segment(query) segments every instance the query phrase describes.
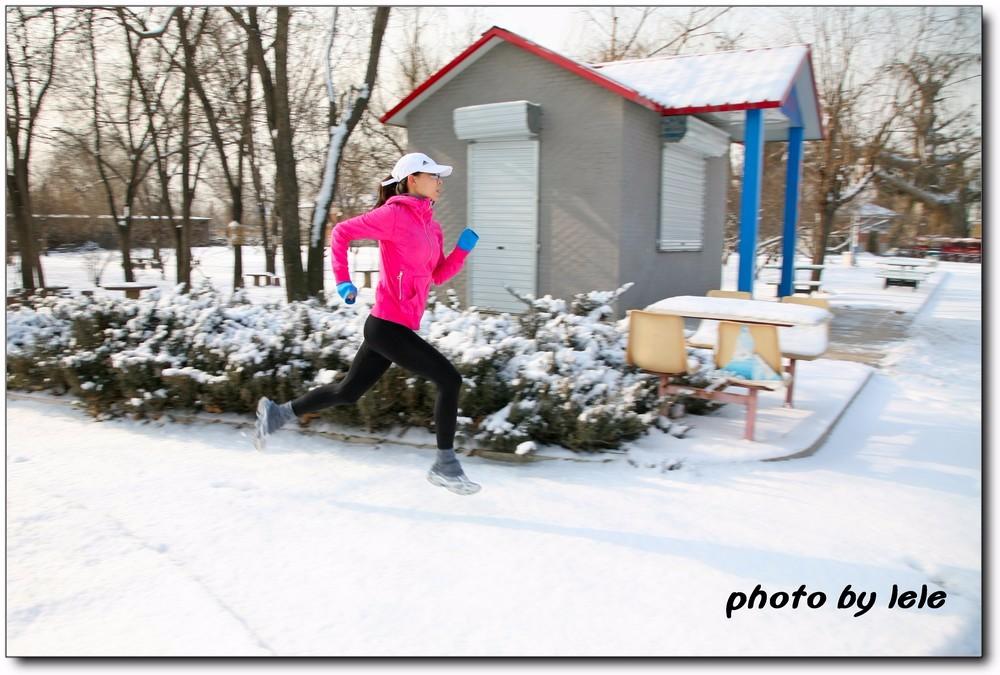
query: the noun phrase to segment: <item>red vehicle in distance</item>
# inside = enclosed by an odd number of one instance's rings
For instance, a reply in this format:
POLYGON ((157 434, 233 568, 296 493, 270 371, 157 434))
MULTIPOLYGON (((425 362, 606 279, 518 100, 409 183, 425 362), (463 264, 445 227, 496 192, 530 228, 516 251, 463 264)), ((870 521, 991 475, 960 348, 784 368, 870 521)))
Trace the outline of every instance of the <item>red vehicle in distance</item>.
POLYGON ((958 238, 938 236, 918 236, 914 247, 902 247, 898 250, 900 255, 923 258, 928 257, 948 261, 982 263, 982 240, 978 238, 958 238))

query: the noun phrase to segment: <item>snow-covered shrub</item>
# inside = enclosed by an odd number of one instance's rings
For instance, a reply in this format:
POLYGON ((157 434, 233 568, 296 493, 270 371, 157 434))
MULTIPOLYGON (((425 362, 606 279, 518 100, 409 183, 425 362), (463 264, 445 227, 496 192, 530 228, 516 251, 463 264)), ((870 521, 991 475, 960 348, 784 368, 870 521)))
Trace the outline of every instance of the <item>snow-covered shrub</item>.
MULTIPOLYGON (((168 409, 181 408, 252 414, 260 395, 283 401, 344 378, 363 339, 364 315, 340 303, 330 306, 318 299, 290 303, 252 304, 241 291, 225 300, 205 283, 184 294, 161 295, 157 290, 138 300, 95 297, 48 297, 8 312, 8 386, 69 391, 87 402, 91 412, 153 417, 168 409)), ((576 295, 571 301, 523 296, 528 311, 518 317, 462 308, 453 292, 442 300, 432 295, 420 333, 455 365, 464 379, 459 404, 461 438, 479 447, 512 452, 530 442, 557 444, 580 451, 613 448, 644 433, 656 420, 659 401, 655 377, 624 364, 627 322, 610 320, 612 303, 628 286, 612 291, 576 295)), ((329 408, 315 415, 321 419, 375 431, 403 424, 432 428, 437 390, 433 384, 394 365, 356 405, 329 408)))
POLYGON ((566 301, 550 297, 517 296, 527 305, 528 311, 518 317, 521 331, 500 341, 499 346, 505 350, 505 358, 499 362, 498 380, 510 384, 504 406, 485 418, 472 433, 477 443, 499 450, 514 451, 519 444, 528 440, 561 445, 576 450, 597 450, 615 447, 644 433, 655 419, 658 402, 655 378, 625 364, 626 323, 606 320, 614 312, 609 304, 632 286, 628 284, 612 292, 593 292, 576 295, 567 308, 566 301))

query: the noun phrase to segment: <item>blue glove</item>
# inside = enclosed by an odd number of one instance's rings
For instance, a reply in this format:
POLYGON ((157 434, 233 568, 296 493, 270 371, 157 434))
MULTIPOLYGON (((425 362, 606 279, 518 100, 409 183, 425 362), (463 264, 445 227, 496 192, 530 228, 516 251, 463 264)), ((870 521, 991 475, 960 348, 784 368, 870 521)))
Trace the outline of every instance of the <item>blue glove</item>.
POLYGON ((479 238, 479 236, 472 229, 466 228, 461 234, 457 243, 457 247, 467 252, 472 250, 475 246, 479 238))
POLYGON ((345 281, 337 285, 337 293, 343 298, 347 304, 354 304, 357 296, 358 290, 351 281, 345 281))

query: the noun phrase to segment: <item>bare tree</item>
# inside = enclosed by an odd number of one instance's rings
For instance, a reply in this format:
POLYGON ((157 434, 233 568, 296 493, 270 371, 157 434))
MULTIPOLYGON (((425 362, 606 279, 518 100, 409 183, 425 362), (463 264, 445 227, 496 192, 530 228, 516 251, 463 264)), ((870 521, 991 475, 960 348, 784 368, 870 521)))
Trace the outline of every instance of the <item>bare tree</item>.
POLYGON ((405 36, 401 49, 392 49, 400 76, 399 80, 400 90, 394 91, 394 98, 401 99, 414 90, 442 66, 440 58, 434 56, 434 52, 426 47, 425 40, 426 36, 438 37, 434 27, 442 22, 440 8, 414 6, 400 9, 398 15, 404 18, 402 29, 405 36))
MULTIPOLYGON (((877 157, 886 146, 899 110, 898 90, 885 94, 886 100, 876 102, 875 96, 883 84, 884 70, 876 68, 865 78, 858 68, 862 50, 872 37, 870 26, 879 18, 866 8, 841 7, 813 8, 811 28, 814 34, 810 39, 798 34, 799 41, 813 43, 818 91, 822 108, 825 138, 807 145, 803 165, 804 194, 813 201, 812 207, 818 215, 818 223, 813 235, 813 263, 824 263, 827 245, 838 211, 857 197, 870 183, 875 173, 877 157)), ((817 281, 820 272, 812 273, 817 281)))
POLYGON ((8 33, 6 42, 7 84, 6 126, 8 151, 8 168, 6 185, 13 212, 21 261, 21 274, 23 289, 30 290, 46 285, 35 240, 30 191, 30 163, 38 118, 51 87, 56 67, 59 43, 70 27, 67 21, 60 22, 57 10, 50 8, 37 10, 25 7, 12 7, 7 10, 8 33), (47 33, 35 24, 48 23, 47 33))
MULTIPOLYGON (((196 183, 204 155, 199 159, 193 183, 190 171, 193 110, 191 104, 191 92, 196 95, 200 104, 201 115, 217 155, 230 201, 229 218, 238 231, 242 229, 243 213, 243 165, 247 152, 250 110, 250 100, 244 107, 230 105, 227 112, 226 103, 238 99, 250 77, 249 71, 241 75, 240 63, 248 57, 241 57, 238 42, 225 35, 226 22, 212 21, 213 14, 207 9, 190 11, 174 8, 160 29, 148 30, 140 19, 141 30, 132 29, 141 38, 156 37, 162 45, 171 19, 175 18, 178 26, 178 48, 171 50, 164 49, 172 66, 183 75, 184 85, 180 99, 181 115, 180 171, 181 175, 182 213, 180 227, 176 228, 178 257, 178 280, 190 284, 191 263, 190 248, 190 218, 196 183), (215 50, 206 57, 200 58, 199 45, 206 34, 210 34, 215 50), (228 149, 233 143, 224 137, 235 135, 237 150, 234 167, 230 165, 228 149), (218 92, 222 100, 213 102, 210 92, 218 92), (190 35, 192 19, 196 26, 195 35, 190 35), (182 51, 182 58, 177 58, 177 50, 182 51)), ((234 243, 234 288, 242 286, 242 249, 237 239, 234 243)), ((162 181, 166 183, 166 176, 161 171, 162 181)), ((147 107, 147 112, 152 118, 152 110, 147 107)))
POLYGON ((253 92, 253 81, 252 76, 253 66, 252 59, 248 50, 246 60, 246 89, 244 102, 243 115, 247 127, 246 132, 247 151, 252 184, 259 213, 262 241, 265 257, 265 271, 272 274, 276 273, 276 243, 278 235, 277 224, 272 219, 266 190, 260 167, 261 162, 257 148, 252 120, 253 92), (275 229, 269 232, 269 225, 275 229))
POLYGON ((277 7, 273 41, 271 47, 274 53, 274 71, 268 63, 263 42, 263 31, 258 18, 257 7, 246 8, 246 17, 237 9, 226 7, 227 11, 247 35, 250 54, 261 82, 267 111, 268 127, 271 131, 275 163, 275 205, 281 224, 283 261, 286 280, 286 296, 289 301, 305 299, 308 295, 300 254, 299 191, 293 143, 288 81, 288 44, 290 8, 286 6, 277 7))
POLYGON ((603 10, 589 12, 589 19, 601 34, 603 44, 592 52, 591 60, 598 62, 605 62, 642 57, 649 48, 640 36, 650 17, 657 11, 656 7, 627 8, 621 7, 609 7, 603 10), (624 18, 622 14, 629 15, 633 10, 639 14, 635 17, 624 18))
MULTIPOLYGON (((192 86, 200 101, 221 166, 230 199, 230 221, 241 229, 244 217, 243 198, 243 165, 246 154, 247 132, 249 125, 246 112, 233 118, 238 132, 236 166, 231 168, 227 152, 227 143, 223 136, 223 126, 226 122, 224 105, 218 107, 214 105, 203 82, 202 69, 207 70, 207 64, 198 62, 194 44, 187 38, 187 21, 182 10, 177 16, 184 53, 183 69, 185 73, 185 81, 192 86)), ((223 42, 222 32, 223 26, 218 25, 213 28, 218 47, 211 59, 217 64, 225 64, 228 54, 240 52, 233 50, 234 45, 232 41, 223 42)), ((224 93, 224 100, 236 100, 243 83, 238 79, 230 79, 233 73, 230 69, 226 82, 218 83, 217 87, 224 93)), ((233 288, 242 287, 242 253, 240 244, 235 242, 234 250, 233 288)), ((202 26, 206 25, 209 20, 209 8, 202 11, 202 26)))
MULTIPOLYGON (((171 196, 170 184, 174 173, 171 166, 171 159, 179 153, 179 147, 172 147, 171 139, 174 135, 177 111, 182 99, 177 96, 169 106, 165 93, 176 69, 176 55, 180 48, 179 42, 169 45, 165 43, 163 36, 168 24, 164 23, 160 30, 149 31, 141 17, 132 15, 140 28, 136 33, 144 38, 151 36, 156 37, 158 48, 153 54, 150 63, 140 69, 139 48, 129 51, 131 64, 141 97, 144 111, 150 127, 150 140, 153 151, 153 162, 159 183, 154 211, 162 218, 166 218, 173 237, 175 250, 176 277, 179 281, 188 277, 186 262, 188 258, 183 252, 183 222, 178 226, 171 196)), ((154 257, 165 271, 165 263, 160 245, 161 221, 156 222, 154 238, 154 257)), ((167 22, 175 14, 171 12, 167 22)))
POLYGON ((342 161, 342 152, 348 140, 367 108, 371 92, 375 85, 382 43, 389 15, 389 8, 382 6, 375 9, 372 26, 368 62, 364 84, 359 87, 352 86, 346 96, 346 105, 338 112, 338 101, 330 59, 336 32, 338 8, 334 8, 326 53, 330 136, 327 160, 322 186, 315 204, 308 248, 308 285, 310 295, 315 295, 323 290, 324 271, 323 260, 324 245, 323 238, 324 229, 335 194, 338 170, 342 161))
POLYGON ((980 77, 981 55, 978 31, 969 19, 976 19, 971 8, 954 8, 955 14, 948 10, 924 7, 908 54, 891 62, 886 68, 901 80, 909 98, 902 112, 902 140, 880 155, 876 180, 883 194, 898 204, 907 215, 894 230, 895 243, 921 232, 969 236, 968 212, 973 202, 980 200, 981 152, 981 138, 977 106, 949 104, 954 85, 980 77))
POLYGON ((593 48, 584 55, 586 59, 593 62, 606 62, 637 58, 682 54, 692 47, 704 47, 709 39, 714 40, 717 48, 735 49, 744 34, 732 35, 718 30, 719 20, 730 11, 731 7, 711 7, 671 8, 648 6, 644 7, 610 7, 599 10, 586 10, 587 24, 597 29, 599 46, 593 48))
MULTIPOLYGON (((97 53, 97 40, 95 25, 98 10, 88 8, 85 19, 87 47, 92 79, 89 98, 91 126, 84 134, 62 128, 65 135, 92 151, 100 179, 105 191, 110 214, 114 218, 118 235, 124 279, 129 282, 135 281, 131 258, 131 228, 132 212, 137 189, 153 165, 144 156, 150 142, 150 123, 135 112, 136 100, 136 69, 131 69, 128 78, 120 78, 117 83, 124 91, 103 91, 101 83, 101 68, 97 53), (113 180, 121 182, 124 186, 120 212, 113 180), (110 97, 118 97, 117 105, 108 105, 105 100, 110 97)), ((127 51, 131 56, 136 47, 121 15, 119 14, 127 51)))

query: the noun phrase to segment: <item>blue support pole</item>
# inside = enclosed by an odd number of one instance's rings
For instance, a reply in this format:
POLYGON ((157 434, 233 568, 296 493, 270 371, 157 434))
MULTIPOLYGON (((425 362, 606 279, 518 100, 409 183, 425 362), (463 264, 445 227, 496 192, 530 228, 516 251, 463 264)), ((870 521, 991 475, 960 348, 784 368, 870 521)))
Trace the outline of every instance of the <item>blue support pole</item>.
POLYGON ((740 219, 738 290, 753 292, 761 186, 763 157, 763 111, 759 109, 747 110, 744 144, 745 149, 743 182, 741 198, 740 219))
POLYGON ((794 271, 794 262, 796 246, 797 228, 803 145, 803 128, 799 126, 789 128, 789 135, 786 170, 786 181, 782 249, 782 263, 781 280, 778 292, 779 298, 793 294, 794 271))

